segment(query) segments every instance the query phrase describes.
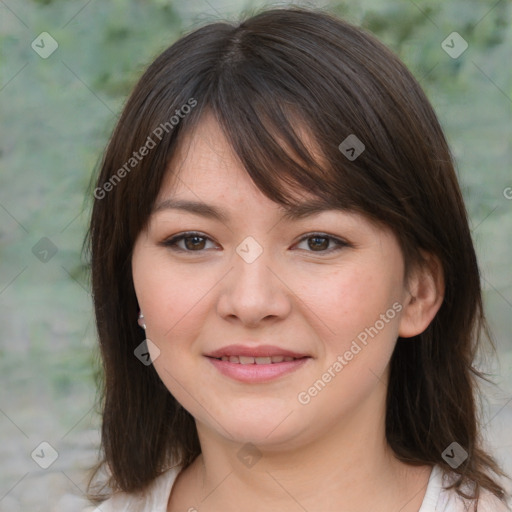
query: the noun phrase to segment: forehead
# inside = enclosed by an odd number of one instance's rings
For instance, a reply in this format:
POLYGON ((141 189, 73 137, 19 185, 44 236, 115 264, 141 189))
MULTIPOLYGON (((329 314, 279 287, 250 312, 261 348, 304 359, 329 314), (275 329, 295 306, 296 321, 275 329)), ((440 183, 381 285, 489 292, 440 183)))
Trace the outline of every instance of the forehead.
MULTIPOLYGON (((256 185, 233 149, 221 126, 212 114, 208 112, 201 117, 196 126, 184 135, 168 164, 157 201, 170 196, 185 196, 192 199, 194 195, 202 197, 237 197, 246 198, 248 194, 257 196, 264 201, 265 196, 256 185)), ((317 202, 321 199, 304 189, 288 187, 287 195, 294 202, 313 201, 317 202)), ((313 150, 313 144, 305 132, 300 133, 309 149, 319 158, 318 150, 313 150)), ((275 169, 273 177, 279 179, 279 170, 275 169)))
MULTIPOLYGON (((185 133, 168 164, 160 190, 151 213, 170 212, 193 215, 199 218, 210 219, 226 225, 243 222, 249 218, 259 217, 259 222, 265 222, 272 217, 272 221, 296 222, 324 214, 329 218, 336 218, 340 220, 339 214, 343 212, 344 226, 358 226, 367 225, 370 231, 387 231, 387 227, 366 216, 362 212, 343 206, 342 202, 333 200, 332 196, 319 196, 304 188, 284 186, 289 204, 284 204, 273 200, 258 188, 232 147, 222 128, 213 115, 208 113, 202 116, 194 127, 185 133)), ((301 130, 294 126, 311 153, 321 162, 323 158, 305 130, 301 130)), ((263 173, 267 177, 269 172, 278 175, 280 170, 266 168, 263 173)))
POLYGON ((220 126, 211 115, 197 126, 181 144, 169 164, 160 192, 152 210, 153 214, 168 211, 187 213, 228 224, 243 210, 247 210, 251 215, 258 211, 263 216, 264 211, 274 210, 282 221, 296 221, 327 212, 344 212, 352 218, 357 214, 312 194, 306 190, 289 191, 289 197, 293 199, 293 204, 285 205, 274 202, 262 193, 253 182, 234 152, 220 126))
POLYGON ((244 176, 248 177, 217 121, 210 114, 199 121, 197 126, 184 137, 169 163, 164 184, 176 191, 187 186, 210 191, 214 188, 230 186, 234 187, 235 181, 239 185, 244 176))

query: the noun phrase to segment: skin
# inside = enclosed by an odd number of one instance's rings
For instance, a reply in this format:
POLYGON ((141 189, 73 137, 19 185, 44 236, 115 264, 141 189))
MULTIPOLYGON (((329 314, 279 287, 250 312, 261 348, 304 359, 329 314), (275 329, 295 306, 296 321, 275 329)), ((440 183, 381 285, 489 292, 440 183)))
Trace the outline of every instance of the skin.
POLYGON ((161 351, 152 363, 167 388, 194 417, 203 453, 178 476, 169 498, 168 511, 250 511, 342 511, 418 512, 432 468, 428 466, 411 467, 395 459, 385 440, 385 402, 390 358, 398 336, 411 337, 425 330, 442 303, 443 280, 433 258, 429 269, 415 269, 407 283, 404 279, 404 261, 394 233, 374 225, 363 216, 337 210, 324 211, 299 220, 284 220, 282 207, 260 193, 238 161, 215 120, 207 115, 173 159, 155 204, 170 198, 202 201, 225 209, 230 218, 223 222, 183 211, 165 208, 153 214, 146 230, 140 233, 134 248, 132 266, 135 289, 147 328, 146 335, 161 351), (246 340, 275 345, 312 356, 299 370, 271 382, 252 384, 238 382, 221 374, 204 355, 212 350, 246 340), (298 394, 308 389, 350 346, 357 335, 373 324, 397 302, 403 307, 306 405, 299 402, 298 394), (252 236, 264 250, 256 260, 248 264, 235 250, 247 236, 252 236), (175 235, 194 230, 208 238, 181 240, 177 245, 185 251, 177 252, 161 243, 175 235), (262 457, 249 468, 236 455, 247 442, 251 453, 262 457), (307 239, 319 231, 348 242, 337 251, 335 241, 307 239))

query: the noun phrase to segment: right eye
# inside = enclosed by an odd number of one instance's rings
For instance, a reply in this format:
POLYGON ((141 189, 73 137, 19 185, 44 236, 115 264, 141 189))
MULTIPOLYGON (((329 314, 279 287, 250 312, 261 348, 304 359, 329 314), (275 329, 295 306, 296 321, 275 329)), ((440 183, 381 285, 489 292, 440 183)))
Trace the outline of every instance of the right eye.
POLYGON ((162 242, 162 245, 170 248, 171 250, 185 252, 202 252, 205 248, 206 242, 211 240, 210 238, 199 232, 186 232, 174 236, 162 242), (182 242, 184 243, 178 246, 182 242))

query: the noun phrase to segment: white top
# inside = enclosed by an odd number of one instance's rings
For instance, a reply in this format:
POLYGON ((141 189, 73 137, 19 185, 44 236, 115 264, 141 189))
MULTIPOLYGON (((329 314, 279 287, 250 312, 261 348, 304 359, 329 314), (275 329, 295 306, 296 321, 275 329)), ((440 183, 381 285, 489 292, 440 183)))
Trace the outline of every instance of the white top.
MULTIPOLYGON (((89 507, 82 512, 166 512, 169 498, 174 482, 179 472, 179 466, 170 469, 155 479, 145 495, 120 493, 115 494, 97 508, 89 507)), ((434 466, 429 479, 423 502, 418 512, 471 512, 473 508, 466 507, 463 500, 454 489, 448 490, 443 488, 443 482, 449 484, 449 476, 445 475, 439 466, 434 466)), ((482 489, 477 512, 512 512, 510 508, 486 490, 482 489)))

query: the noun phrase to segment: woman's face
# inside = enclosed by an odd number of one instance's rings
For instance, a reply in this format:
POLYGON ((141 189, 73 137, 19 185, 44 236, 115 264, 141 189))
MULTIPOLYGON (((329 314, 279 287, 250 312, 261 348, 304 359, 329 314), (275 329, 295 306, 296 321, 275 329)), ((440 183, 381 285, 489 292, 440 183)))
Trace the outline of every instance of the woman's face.
POLYGON ((298 218, 284 216, 284 209, 264 196, 255 186, 233 154, 217 123, 209 116, 202 121, 188 143, 172 162, 173 171, 179 170, 179 179, 169 172, 161 188, 147 230, 139 235, 134 248, 132 267, 137 299, 143 312, 155 368, 167 388, 195 418, 199 427, 228 439, 268 446, 303 444, 354 421, 383 423, 387 368, 400 329, 402 305, 409 295, 403 282, 404 262, 395 235, 374 225, 360 215, 328 209, 298 218), (195 210, 171 207, 178 201, 200 203, 195 210))

